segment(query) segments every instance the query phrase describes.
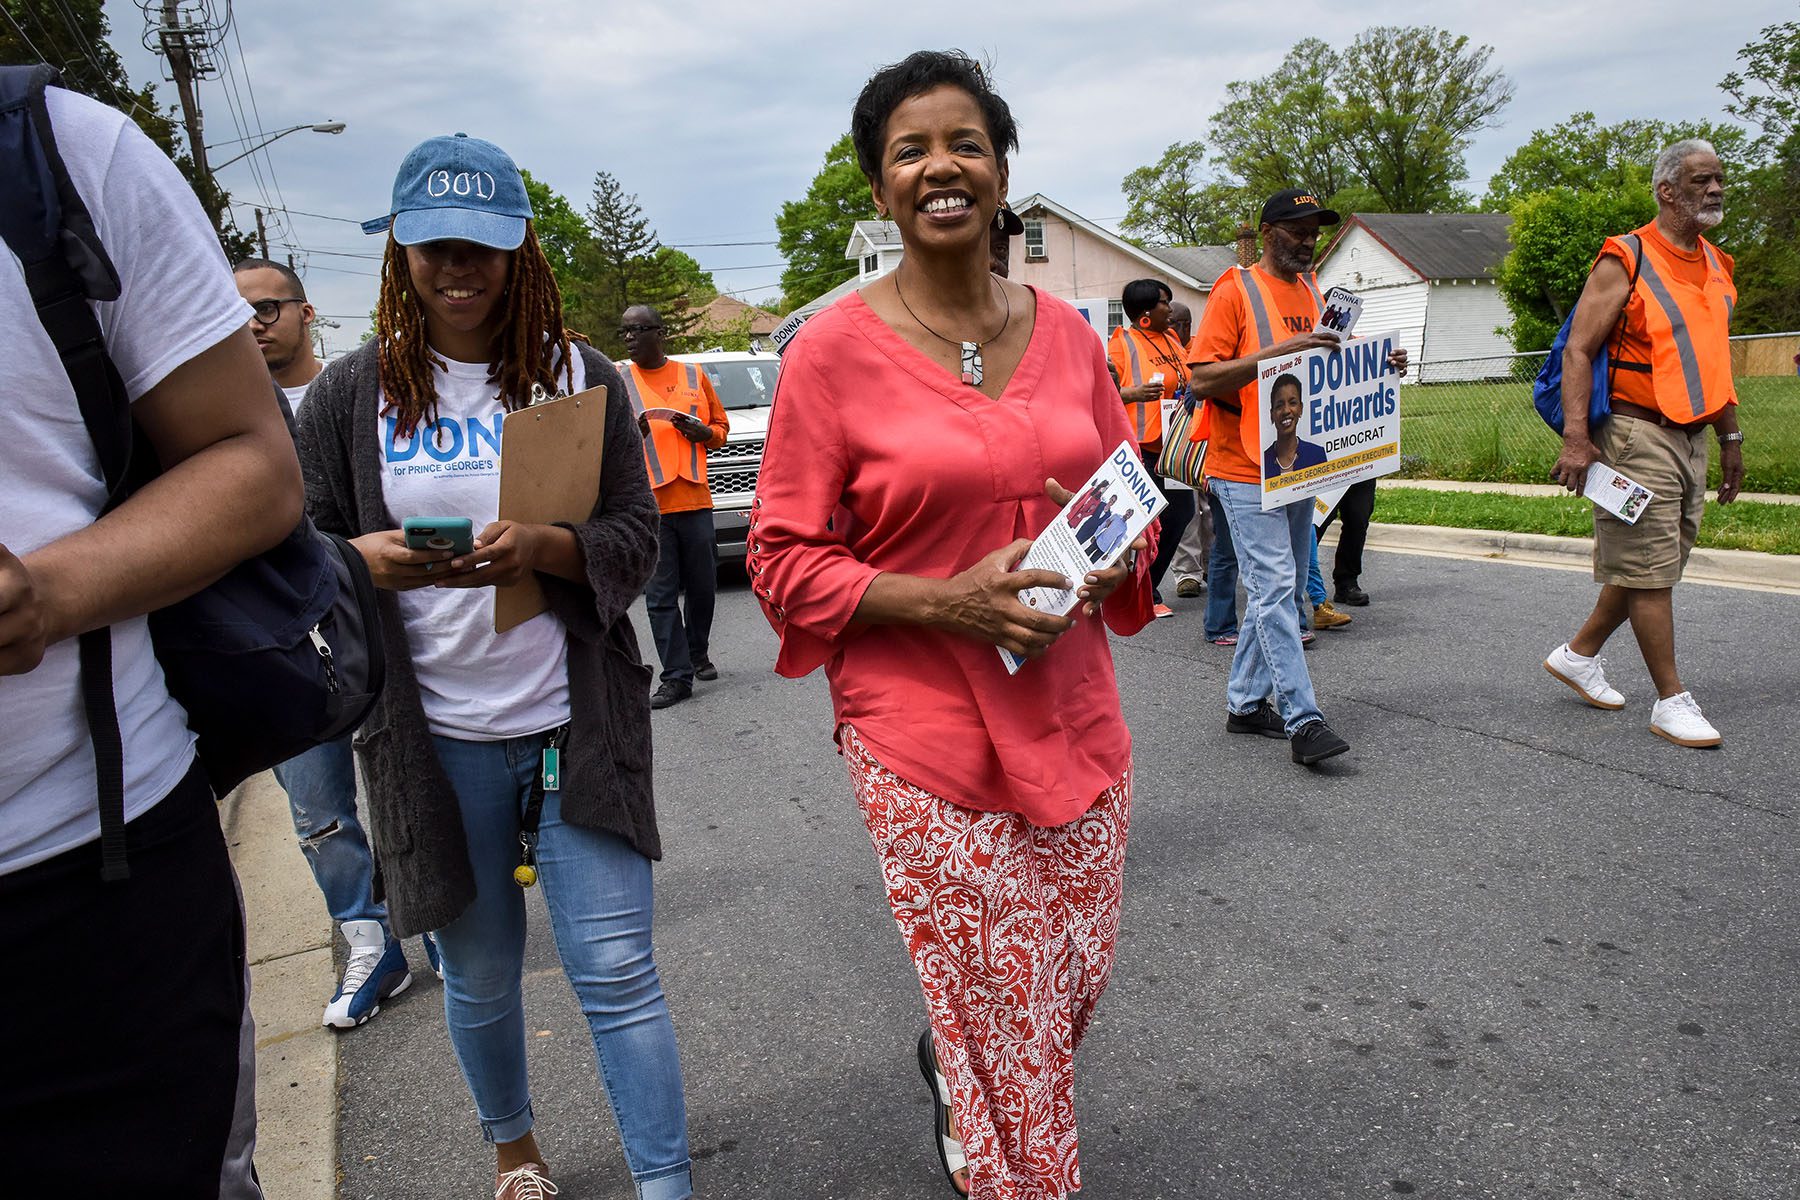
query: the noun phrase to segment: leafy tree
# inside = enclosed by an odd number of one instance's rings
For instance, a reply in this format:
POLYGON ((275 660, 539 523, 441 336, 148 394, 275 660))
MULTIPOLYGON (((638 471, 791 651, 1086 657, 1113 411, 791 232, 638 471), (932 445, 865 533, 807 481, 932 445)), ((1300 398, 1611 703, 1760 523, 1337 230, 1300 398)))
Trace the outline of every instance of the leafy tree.
POLYGON ((1537 192, 1515 202, 1510 209, 1513 219, 1509 232, 1513 248, 1497 272, 1497 285, 1514 318, 1509 331, 1517 351, 1546 350, 1581 291, 1591 267, 1606 237, 1639 227, 1656 215, 1656 204, 1646 181, 1616 190, 1577 191, 1566 187, 1537 192))
POLYGON ((1164 245, 1228 244, 1234 240, 1239 223, 1255 211, 1255 203, 1243 186, 1235 182, 1205 176, 1205 143, 1196 141, 1172 143, 1155 165, 1137 168, 1124 177, 1121 186, 1129 205, 1121 227, 1125 235, 1164 245))
POLYGON ((1468 176, 1463 157, 1475 133, 1491 125, 1513 96, 1513 86, 1501 70, 1489 69, 1492 47, 1471 47, 1467 37, 1428 27, 1382 27, 1371 28, 1357 37, 1343 57, 1336 79, 1342 98, 1345 151, 1362 182, 1393 212, 1445 211, 1467 206, 1455 187, 1468 176))
POLYGON ((689 256, 662 246, 637 200, 609 172, 597 172, 586 221, 591 236, 575 252, 572 286, 565 295, 565 317, 570 326, 588 335, 595 346, 615 359, 625 357, 625 348, 616 331, 625 308, 645 304, 657 310, 669 331, 671 350, 677 350, 694 319, 690 311, 691 291, 702 281, 710 289, 710 279, 689 256))
POLYGON ((787 309, 792 311, 855 275, 858 266, 843 255, 857 221, 877 218, 869 186, 857 163, 851 137, 846 133, 827 152, 821 170, 814 176, 803 199, 785 202, 776 220, 779 249, 787 264, 781 278, 787 309))
POLYGON ((1320 197, 1335 198, 1351 179, 1339 143, 1344 134, 1334 78, 1342 62, 1336 51, 1321 39, 1309 38, 1296 42, 1273 73, 1258 79, 1228 83, 1225 101, 1210 121, 1209 138, 1225 166, 1241 181, 1252 196, 1266 196, 1285 187, 1300 187, 1320 197))
POLYGON ((1501 212, 1526 195, 1561 187, 1581 191, 1615 190, 1648 186, 1655 157, 1664 148, 1684 138, 1700 138, 1712 142, 1726 165, 1729 177, 1746 158, 1746 138, 1741 128, 1704 122, 1682 124, 1632 118, 1602 127, 1591 112, 1580 112, 1548 129, 1534 132, 1524 145, 1512 152, 1492 178, 1482 208, 1501 212))
POLYGON ((1765 28, 1758 39, 1742 48, 1737 56, 1745 67, 1726 76, 1720 86, 1731 98, 1725 110, 1757 127, 1753 150, 1759 157, 1756 165, 1727 190, 1726 217, 1733 234, 1729 246, 1737 258, 1734 277, 1741 296, 1732 327, 1738 333, 1777 332, 1800 328, 1800 23, 1790 22, 1765 28))
POLYGON ((173 160, 209 214, 219 214, 220 240, 228 259, 234 261, 258 252, 254 239, 234 226, 228 215, 229 196, 209 176, 201 177, 185 144, 185 129, 176 121, 173 108, 159 104, 154 83, 134 88, 120 59, 109 43, 110 27, 102 0, 58 0, 54 5, 32 0, 0 0, 6 19, 0 23, 0 63, 15 64, 45 61, 59 70, 64 86, 108 104, 131 116, 151 141, 173 160))
POLYGON ((577 283, 576 261, 582 249, 593 237, 584 217, 566 198, 522 168, 521 173, 534 214, 533 224, 540 244, 565 297, 577 283))
POLYGON ((1466 37, 1429 27, 1380 26, 1363 31, 1342 54, 1315 37, 1296 42, 1275 72, 1259 79, 1228 84, 1227 99, 1211 120, 1210 139, 1253 196, 1296 185, 1329 200, 1333 207, 1355 211, 1419 212, 1453 210, 1467 205, 1455 186, 1467 177, 1464 155, 1474 135, 1490 125, 1512 98, 1513 87, 1501 70, 1489 68, 1493 48, 1471 45, 1466 37))
POLYGON ((1724 108, 1733 115, 1760 128, 1762 148, 1773 151, 1800 132, 1800 23, 1789 22, 1764 28, 1758 40, 1743 47, 1736 56, 1745 63, 1744 70, 1729 73, 1719 85, 1732 99, 1724 108))

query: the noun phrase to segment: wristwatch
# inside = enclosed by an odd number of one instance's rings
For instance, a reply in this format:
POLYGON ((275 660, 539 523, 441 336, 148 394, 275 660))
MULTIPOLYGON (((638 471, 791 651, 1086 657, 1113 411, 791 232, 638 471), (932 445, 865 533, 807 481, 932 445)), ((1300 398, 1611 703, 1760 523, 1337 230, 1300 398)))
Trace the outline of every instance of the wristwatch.
POLYGON ((1746 438, 1744 434, 1741 430, 1728 433, 1719 433, 1718 440, 1721 444, 1734 443, 1742 444, 1746 438))

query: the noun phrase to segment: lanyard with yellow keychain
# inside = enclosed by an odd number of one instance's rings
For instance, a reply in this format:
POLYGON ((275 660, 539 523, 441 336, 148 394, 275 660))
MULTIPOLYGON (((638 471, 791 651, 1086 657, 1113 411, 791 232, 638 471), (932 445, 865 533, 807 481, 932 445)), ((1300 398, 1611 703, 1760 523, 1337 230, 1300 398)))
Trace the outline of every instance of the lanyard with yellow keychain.
POLYGON ((513 879, 521 888, 531 888, 537 883, 536 848, 543 807, 547 793, 561 791, 561 752, 567 742, 570 726, 565 724, 548 734, 540 762, 540 770, 534 780, 522 818, 520 835, 521 849, 520 861, 513 873, 513 879))

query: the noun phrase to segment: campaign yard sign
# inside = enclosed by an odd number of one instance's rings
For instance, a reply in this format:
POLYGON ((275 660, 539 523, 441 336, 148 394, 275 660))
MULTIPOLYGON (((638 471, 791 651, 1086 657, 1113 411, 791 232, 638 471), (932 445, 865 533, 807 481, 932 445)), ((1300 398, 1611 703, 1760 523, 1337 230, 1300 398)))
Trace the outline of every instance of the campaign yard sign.
POLYGON ((1261 363, 1258 372, 1259 417, 1263 508, 1267 510, 1348 488, 1351 484, 1395 472, 1400 466, 1400 376, 1387 359, 1400 342, 1398 334, 1388 333, 1350 340, 1338 348, 1316 349, 1261 363))

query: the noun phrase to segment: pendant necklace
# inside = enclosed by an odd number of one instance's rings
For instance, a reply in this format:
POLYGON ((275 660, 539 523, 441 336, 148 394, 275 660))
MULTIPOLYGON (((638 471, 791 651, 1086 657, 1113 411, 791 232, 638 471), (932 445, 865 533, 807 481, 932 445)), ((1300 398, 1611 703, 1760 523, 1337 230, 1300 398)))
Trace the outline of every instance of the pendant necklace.
POLYGON ((979 387, 983 383, 984 365, 981 352, 984 346, 990 345, 1004 334, 1010 321, 1010 299, 1002 285, 1001 290, 1005 311, 1001 326, 993 335, 981 341, 959 341, 944 336, 924 323, 910 307, 900 288, 900 281, 897 270, 894 274, 896 292, 905 310, 920 327, 940 340, 958 346, 960 351, 961 381, 966 385, 979 387))

